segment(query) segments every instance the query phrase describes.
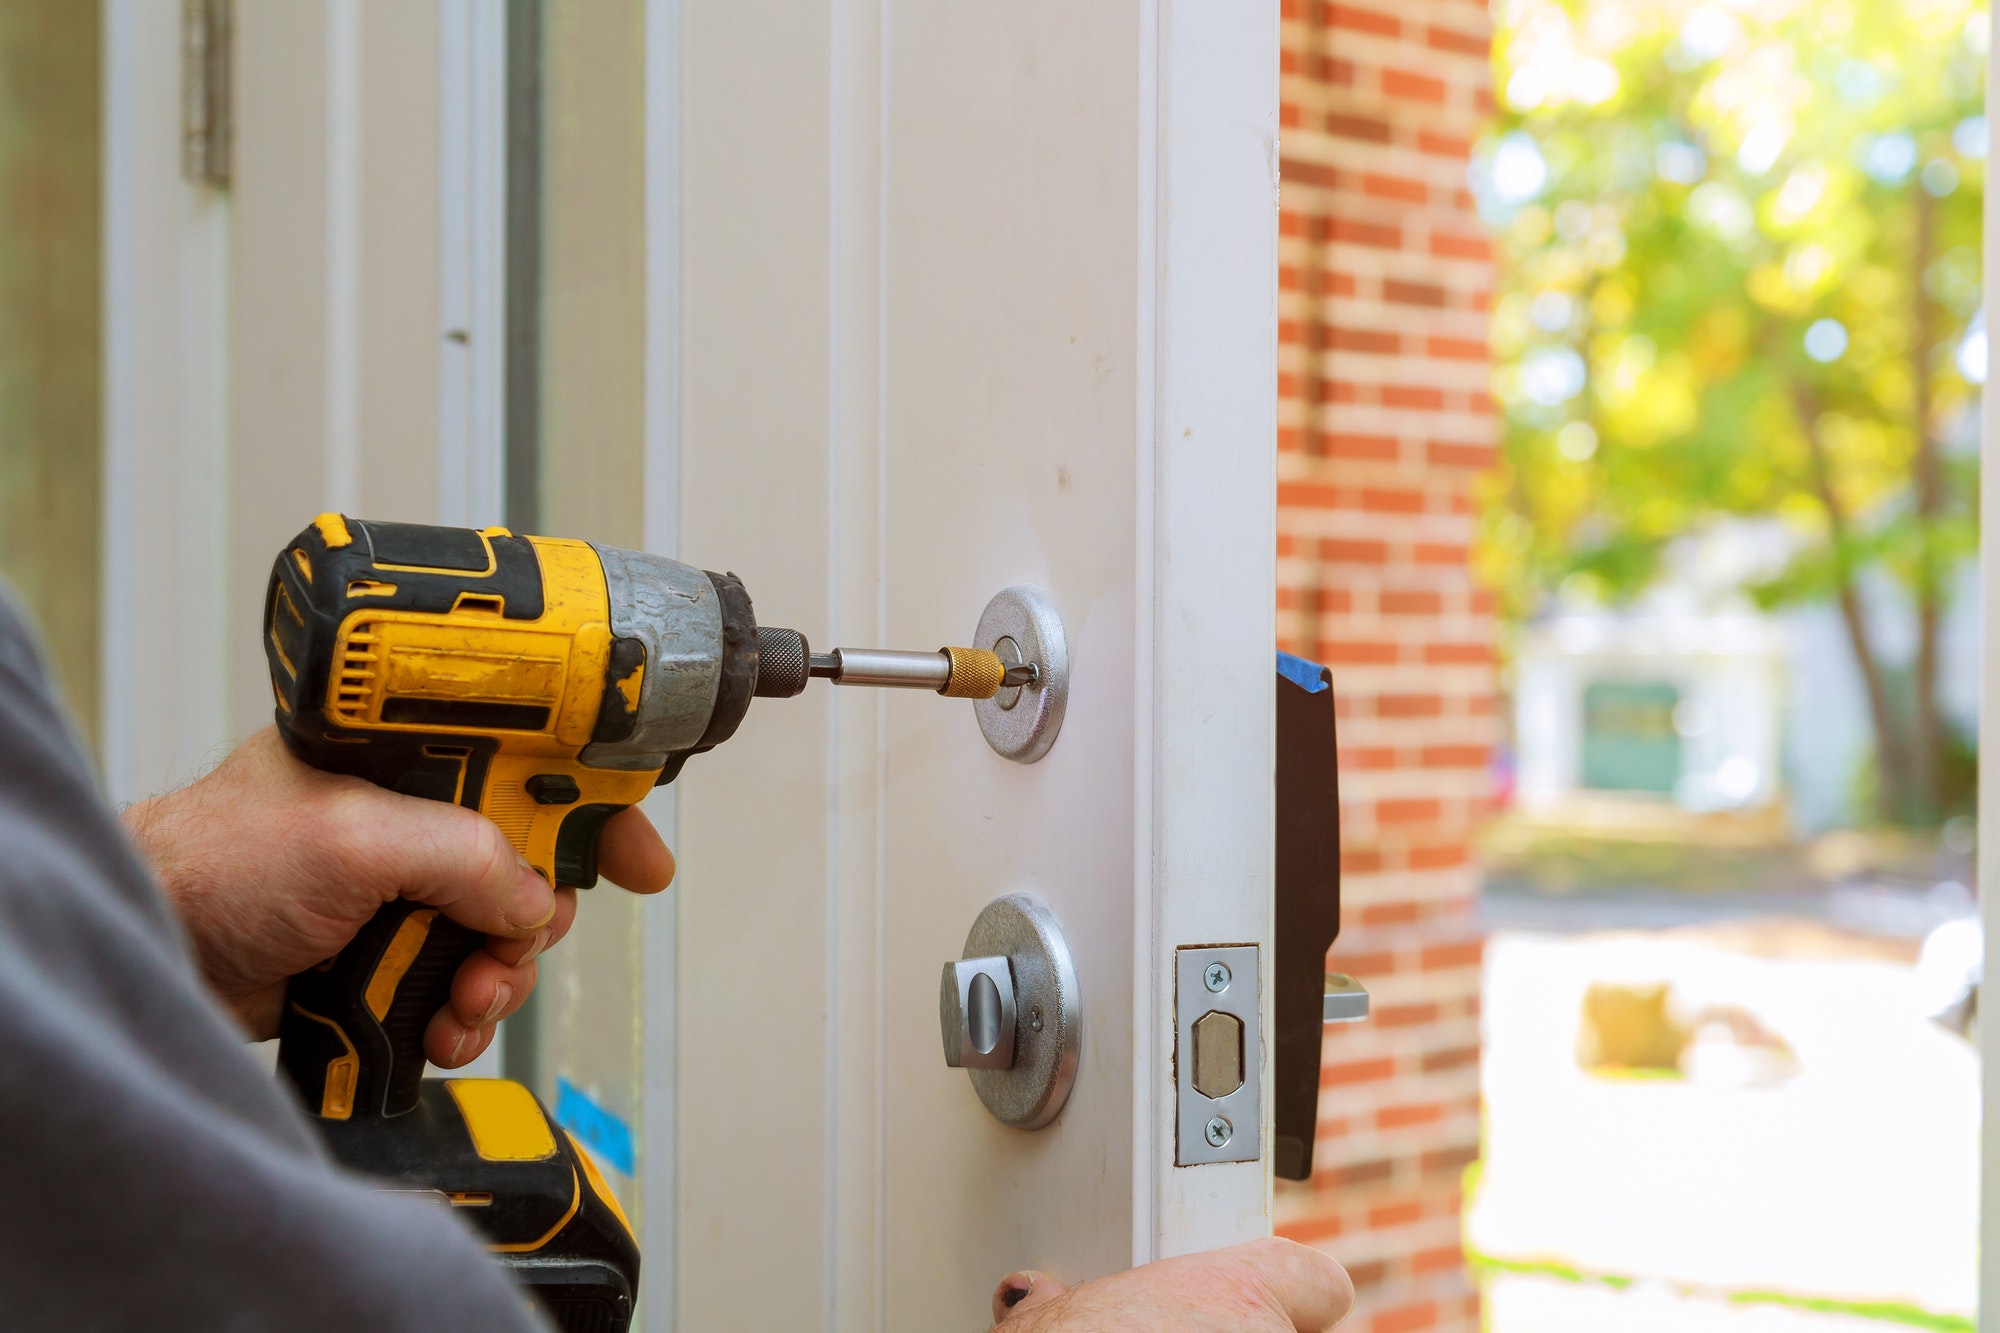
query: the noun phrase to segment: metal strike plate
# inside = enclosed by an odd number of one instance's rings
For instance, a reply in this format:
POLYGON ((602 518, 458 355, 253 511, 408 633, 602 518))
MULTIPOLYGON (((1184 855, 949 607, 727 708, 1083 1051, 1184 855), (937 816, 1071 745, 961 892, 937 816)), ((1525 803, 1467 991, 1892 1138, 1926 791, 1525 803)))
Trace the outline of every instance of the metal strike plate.
POLYGON ((940 992, 940 1016, 947 1065, 966 1068, 976 1094, 989 1112, 1004 1124, 1027 1131, 1042 1128, 1056 1119, 1071 1092, 1080 1058, 1081 1010, 1074 961, 1059 923, 1047 904, 1031 894, 1017 893, 992 901, 980 912, 967 936, 961 961, 945 964, 940 992))
POLYGON ((947 1067, 1009 1069, 1014 1063, 1017 1016, 1015 989, 1010 961, 1005 956, 967 959, 945 964, 941 980, 940 1017, 947 1067))
POLYGON ((1257 946, 1183 947, 1176 953, 1176 1165, 1181 1166, 1258 1160, 1261 1156, 1261 1035, 1257 946))
POLYGON ((1367 991, 1354 977, 1343 973, 1328 972, 1325 977, 1323 1008, 1323 1021, 1329 1023, 1357 1022, 1367 1019, 1370 1011, 1370 999, 1367 991))
POLYGON ((1047 753, 1061 727, 1066 705, 1070 671, 1063 625, 1047 592, 1031 584, 1016 584, 997 593, 981 614, 972 645, 995 652, 1006 665, 1032 664, 1038 669, 1034 683, 1002 689, 991 699, 977 701, 974 706, 979 726, 992 749, 1003 757, 1022 763, 1033 763, 1047 753))

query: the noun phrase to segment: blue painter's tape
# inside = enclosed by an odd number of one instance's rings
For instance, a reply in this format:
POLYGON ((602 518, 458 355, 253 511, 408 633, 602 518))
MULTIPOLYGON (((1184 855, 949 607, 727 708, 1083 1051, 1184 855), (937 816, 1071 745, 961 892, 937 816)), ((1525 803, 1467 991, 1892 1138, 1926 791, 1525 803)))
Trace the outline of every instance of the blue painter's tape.
POLYGON ((635 1176, 636 1160, 632 1130, 627 1123, 566 1078, 559 1077, 554 1115, 559 1124, 571 1132, 599 1160, 628 1178, 635 1176))
POLYGON ((1280 652, 1276 654, 1277 672, 1309 693, 1316 693, 1330 687, 1326 677, 1326 668, 1319 664, 1288 653, 1280 652))

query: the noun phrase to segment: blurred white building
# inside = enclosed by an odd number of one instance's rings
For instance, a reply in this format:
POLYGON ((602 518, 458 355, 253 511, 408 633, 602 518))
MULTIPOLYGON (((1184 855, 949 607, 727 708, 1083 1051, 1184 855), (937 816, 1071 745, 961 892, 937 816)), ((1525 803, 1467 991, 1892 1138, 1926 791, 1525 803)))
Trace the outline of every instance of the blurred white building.
MULTIPOLYGON (((1806 605, 1771 614, 1757 609, 1742 591, 1782 565, 1795 538, 1777 523, 1731 522, 1715 525, 1671 551, 1664 578, 1632 607, 1615 611, 1572 596, 1522 634, 1514 661, 1515 805, 1532 818, 1728 812, 1780 816, 1772 829, 1809 834, 1855 821, 1862 776, 1875 742, 1864 687, 1840 614, 1830 605, 1806 605)), ((1969 563, 1958 581, 1942 628, 1940 698, 1950 724, 1968 736, 1976 722, 1979 672, 1976 573, 1969 563)), ((1914 616, 1902 591, 1879 579, 1862 588, 1871 641, 1891 672, 1907 666, 1915 652, 1914 616)))

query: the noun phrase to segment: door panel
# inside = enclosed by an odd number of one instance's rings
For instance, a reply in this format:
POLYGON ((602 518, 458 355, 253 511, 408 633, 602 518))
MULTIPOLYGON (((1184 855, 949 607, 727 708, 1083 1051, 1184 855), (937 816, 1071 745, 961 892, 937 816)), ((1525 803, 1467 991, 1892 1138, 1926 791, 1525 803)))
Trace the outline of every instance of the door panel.
POLYGON ((980 1327, 996 1279, 1022 1265, 1081 1279, 1168 1251, 1260 1234, 1268 1225, 1266 1165, 1173 1166, 1171 959, 1177 944, 1269 942, 1276 7, 1212 18, 1167 4, 839 5, 682 0, 676 27, 680 118, 677 460, 679 555, 745 577, 762 621, 797 626, 817 645, 928 647, 965 640, 991 594, 1022 580, 1050 590, 1070 637, 1073 689, 1060 739, 1040 764, 1015 765, 990 752, 967 706, 924 696, 814 690, 795 701, 760 701, 731 745, 691 763, 680 785, 678 1327, 980 1327), (1069 934, 1084 1000, 1082 1065, 1066 1110, 1039 1134, 1003 1129, 940 1054, 936 979, 985 902, 1024 889, 1048 899, 1069 934), (1246 195, 1210 206, 1206 182, 1246 195))

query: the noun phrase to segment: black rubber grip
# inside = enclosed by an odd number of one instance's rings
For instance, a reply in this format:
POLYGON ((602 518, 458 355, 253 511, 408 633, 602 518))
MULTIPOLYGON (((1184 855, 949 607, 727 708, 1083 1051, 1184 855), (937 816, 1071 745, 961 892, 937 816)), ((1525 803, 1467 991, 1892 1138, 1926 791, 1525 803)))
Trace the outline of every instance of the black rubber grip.
POLYGON ((402 899, 384 906, 345 949, 328 963, 291 978, 281 1024, 279 1065, 297 1088, 309 1112, 334 1120, 398 1117, 416 1108, 425 1062, 421 1041, 430 1019, 446 1002, 457 967, 481 944, 481 936, 430 908, 402 899))

